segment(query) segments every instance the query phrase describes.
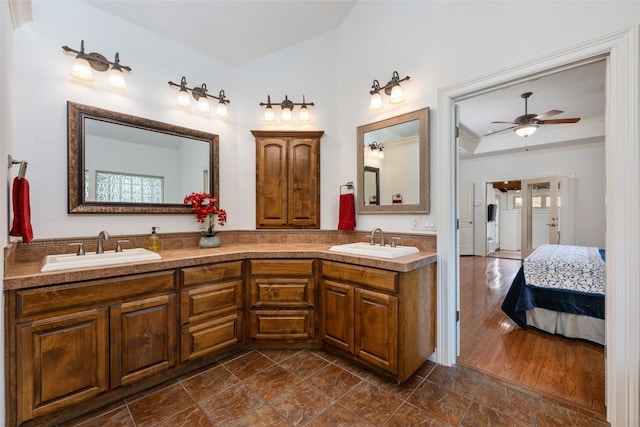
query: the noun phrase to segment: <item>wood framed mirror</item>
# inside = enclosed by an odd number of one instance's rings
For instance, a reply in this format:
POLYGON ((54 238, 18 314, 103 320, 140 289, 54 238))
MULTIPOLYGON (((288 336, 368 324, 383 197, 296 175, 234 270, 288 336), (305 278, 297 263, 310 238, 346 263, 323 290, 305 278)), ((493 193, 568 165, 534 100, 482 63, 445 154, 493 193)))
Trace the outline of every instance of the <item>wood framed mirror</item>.
POLYGON ((419 110, 358 127, 357 132, 357 172, 358 214, 416 213, 426 214, 430 212, 429 198, 430 181, 429 140, 429 107, 419 110), (378 203, 371 203, 374 193, 378 203))
POLYGON ((156 214, 191 213, 191 206, 183 204, 184 196, 192 192, 209 192, 218 198, 219 182, 218 135, 76 103, 68 101, 67 105, 68 121, 68 213, 73 214, 156 214))

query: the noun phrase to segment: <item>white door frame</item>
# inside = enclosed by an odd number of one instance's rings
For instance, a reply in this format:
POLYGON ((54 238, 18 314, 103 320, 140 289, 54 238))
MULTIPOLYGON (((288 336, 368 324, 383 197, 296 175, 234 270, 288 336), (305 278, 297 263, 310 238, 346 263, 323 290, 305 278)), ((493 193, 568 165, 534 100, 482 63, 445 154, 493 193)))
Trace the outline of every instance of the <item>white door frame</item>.
POLYGON ((639 27, 634 26, 555 53, 485 75, 472 80, 438 90, 438 117, 434 144, 438 147, 434 180, 437 193, 438 237, 437 241, 438 263, 437 363, 452 365, 456 360, 456 302, 459 286, 459 263, 456 227, 457 181, 457 145, 455 141, 455 102, 496 88, 509 82, 521 81, 528 77, 550 73, 596 57, 607 56, 605 151, 607 205, 606 209, 607 227, 606 245, 607 255, 606 342, 606 356, 605 360, 607 420, 614 426, 640 425, 640 314, 637 309, 640 302, 640 268, 637 261, 640 254, 640 165, 640 142, 638 126, 639 103, 639 27))

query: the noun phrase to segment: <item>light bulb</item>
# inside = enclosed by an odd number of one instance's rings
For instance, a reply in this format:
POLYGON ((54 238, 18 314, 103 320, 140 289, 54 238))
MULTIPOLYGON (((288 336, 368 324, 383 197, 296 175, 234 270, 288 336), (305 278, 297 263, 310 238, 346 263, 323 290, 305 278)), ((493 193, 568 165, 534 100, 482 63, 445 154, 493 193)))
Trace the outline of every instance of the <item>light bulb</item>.
POLYGON ((282 121, 291 121, 292 117, 292 110, 288 108, 284 108, 282 111, 281 116, 282 121))
POLYGON ((106 84, 110 87, 116 89, 122 90, 126 89, 126 85, 122 71, 118 68, 113 67, 110 71, 107 83, 106 84))
POLYGON ((274 122, 275 120, 275 114, 273 109, 271 106, 267 106, 265 110, 264 117, 264 121, 267 122, 274 122))
POLYGON ((197 110, 201 112, 207 113, 210 112, 210 103, 207 96, 200 96, 197 103, 197 110))
POLYGON ((304 122, 306 122, 310 120, 310 117, 308 107, 307 109, 306 105, 303 105, 300 110, 299 115, 299 121, 304 122))
POLYGON ((377 110, 383 108, 382 98, 379 92, 375 92, 371 95, 370 106, 369 104, 369 109, 373 110, 377 110))
POLYGON ((392 88, 389 102, 392 104, 396 104, 404 102, 405 98, 404 97, 403 91, 400 85, 396 83, 392 88))
POLYGON ((87 59, 79 57, 76 57, 72 66, 72 70, 70 71, 70 75, 77 79, 85 81, 92 81, 94 80, 92 71, 89 63, 87 59))
POLYGON ((221 117, 228 117, 228 111, 226 103, 222 101, 220 101, 217 105, 216 114, 221 117))
POLYGON ((185 89, 180 89, 177 99, 177 105, 181 107, 189 108, 191 105, 191 98, 187 90, 185 89))
POLYGON ((526 125, 520 126, 514 129, 517 135, 521 136, 526 138, 536 132, 538 127, 537 125, 532 124, 530 125, 526 125))

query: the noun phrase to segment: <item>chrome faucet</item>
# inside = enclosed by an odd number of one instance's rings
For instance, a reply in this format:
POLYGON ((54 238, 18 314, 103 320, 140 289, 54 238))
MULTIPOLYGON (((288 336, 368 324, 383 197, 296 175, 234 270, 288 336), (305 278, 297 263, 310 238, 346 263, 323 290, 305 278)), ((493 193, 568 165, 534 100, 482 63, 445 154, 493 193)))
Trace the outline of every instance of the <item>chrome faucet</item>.
POLYGON ((376 228, 371 232, 370 237, 370 245, 375 245, 375 234, 378 230, 380 233, 380 246, 385 246, 384 235, 383 230, 382 232, 381 228, 376 228))
POLYGON ((110 236, 107 232, 103 230, 99 233, 98 237, 96 254, 100 254, 104 253, 103 242, 105 240, 109 240, 110 236))

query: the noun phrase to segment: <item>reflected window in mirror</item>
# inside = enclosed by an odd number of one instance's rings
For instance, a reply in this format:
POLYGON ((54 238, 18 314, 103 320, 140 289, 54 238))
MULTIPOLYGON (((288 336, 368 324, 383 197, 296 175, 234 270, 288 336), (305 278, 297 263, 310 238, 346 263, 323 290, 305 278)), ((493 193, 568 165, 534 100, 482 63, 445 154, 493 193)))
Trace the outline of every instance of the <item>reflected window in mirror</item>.
POLYGON ((191 213, 189 206, 183 204, 184 195, 193 192, 213 192, 218 198, 218 139, 217 135, 133 116, 69 102, 68 107, 69 213, 191 213))
POLYGON ((429 213, 429 159, 428 118, 429 108, 420 110, 358 127, 357 153, 358 157, 358 213, 429 213))

